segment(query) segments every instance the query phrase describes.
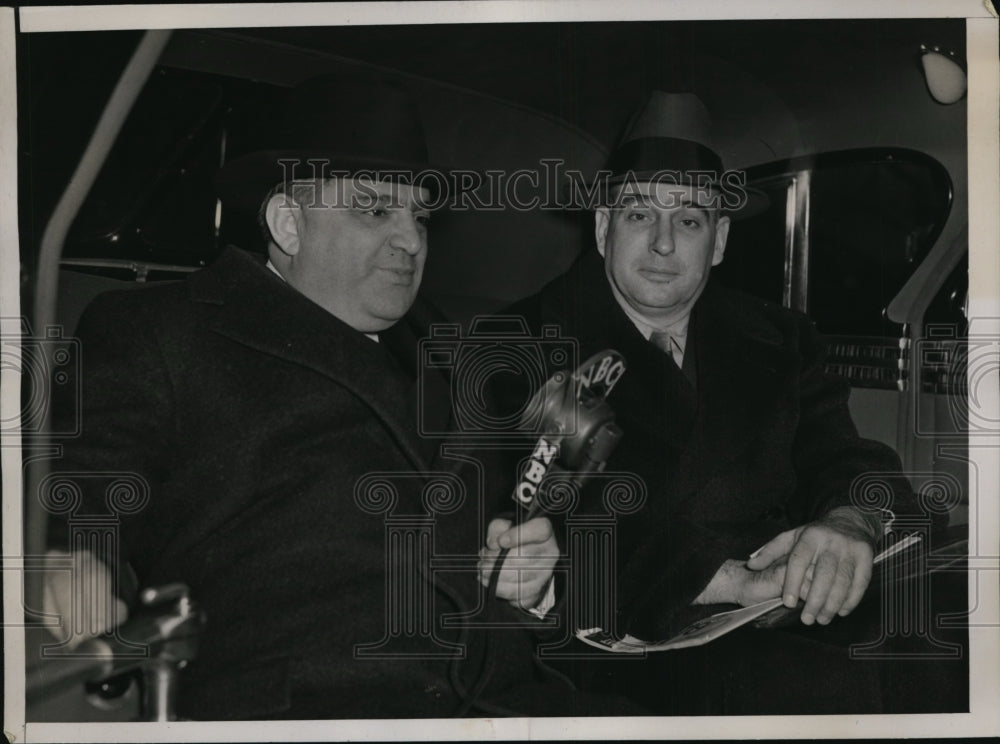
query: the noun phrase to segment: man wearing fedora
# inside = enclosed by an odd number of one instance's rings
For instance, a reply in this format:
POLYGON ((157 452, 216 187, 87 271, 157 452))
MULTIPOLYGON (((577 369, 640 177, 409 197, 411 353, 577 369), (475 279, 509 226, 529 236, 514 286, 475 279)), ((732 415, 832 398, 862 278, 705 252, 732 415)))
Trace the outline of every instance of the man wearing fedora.
MULTIPOLYGON (((529 633, 506 633, 494 653, 500 664, 489 686, 471 701, 483 650, 482 636, 441 620, 475 611, 481 599, 474 572, 429 576, 426 550, 475 557, 485 522, 483 496, 447 477, 455 463, 437 460, 438 442, 417 435, 416 343, 436 314, 417 298, 428 247, 428 205, 447 183, 429 164, 416 103, 401 89, 373 80, 318 78, 293 90, 275 148, 239 157, 224 167, 217 182, 225 206, 260 216, 268 238, 267 263, 235 248, 226 249, 215 264, 180 283, 102 295, 81 319, 83 430, 57 469, 69 473, 134 472, 149 485, 143 506, 121 517, 119 554, 103 557, 135 571, 140 588, 183 582, 208 616, 198 656, 182 673, 178 714, 200 719, 417 717, 454 715, 569 714, 616 711, 539 672, 532 663, 533 639, 529 633), (405 521, 426 527, 429 517, 436 521, 420 565, 389 548, 388 528, 405 521), (432 473, 455 488, 443 502, 428 491, 432 473)), ((104 493, 100 477, 81 481, 86 511, 102 514, 104 493)), ((442 381, 439 405, 424 406, 448 422, 448 384, 442 381)), ((546 544, 550 533, 528 533, 523 542, 546 544)))
MULTIPOLYGON (((862 473, 900 473, 900 461, 888 447, 859 437, 847 409, 848 384, 823 372, 821 343, 809 319, 799 313, 723 288, 710 278, 711 269, 723 260, 731 220, 757 196, 727 178, 711 142, 709 113, 695 95, 654 92, 632 121, 611 158, 595 215, 596 250, 587 250, 570 271, 512 309, 537 326, 554 324, 580 343, 581 359, 608 347, 623 353, 628 369, 608 398, 624 437, 606 465, 608 470, 640 475, 649 494, 644 508, 616 518, 616 605, 617 637, 627 634, 649 641, 666 639, 723 604, 749 605, 779 596, 790 609, 805 601, 798 612, 802 623, 824 625, 854 610, 871 578, 874 549, 892 512, 862 510, 852 503, 851 483, 862 473)), ((677 677, 671 686, 639 664, 618 671, 644 680, 635 687, 654 711, 683 713, 834 712, 838 709, 761 710, 734 694, 718 693, 732 647, 719 640, 704 649, 657 654, 659 666, 677 677), (695 684, 696 668, 718 664, 695 684), (707 688, 719 694, 714 702, 698 696, 707 688)), ((909 489, 902 475, 885 479, 894 492, 895 510, 909 501, 909 489)), ((847 706, 876 696, 870 676, 855 685, 854 698, 835 702, 847 706)), ((789 693, 784 686, 763 692, 778 701, 793 699, 814 687, 806 682, 789 693)), ((494 522, 490 537, 503 533, 507 522, 494 522)), ((599 679, 615 664, 594 664, 599 679)), ((772 678, 790 682, 779 667, 772 678)), ((496 555, 495 538, 484 552, 496 555)))

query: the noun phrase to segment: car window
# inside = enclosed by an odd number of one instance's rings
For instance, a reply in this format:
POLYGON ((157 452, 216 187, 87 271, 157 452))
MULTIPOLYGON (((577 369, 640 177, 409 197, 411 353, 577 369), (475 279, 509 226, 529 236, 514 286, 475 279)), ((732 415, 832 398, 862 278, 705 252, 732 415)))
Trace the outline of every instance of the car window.
POLYGON ((829 370, 847 376, 856 387, 902 387, 898 362, 902 326, 889 320, 885 311, 934 244, 950 212, 952 197, 950 178, 941 163, 920 152, 895 148, 837 152, 763 165, 747 170, 748 184, 769 196, 768 209, 732 225, 724 262, 714 272, 722 282, 755 295, 806 311, 829 341, 829 370), (807 206, 795 215, 795 189, 804 190, 797 198, 807 206))
POLYGON ((805 309, 823 333, 854 335, 893 335, 894 329, 883 312, 934 244, 951 208, 951 182, 942 164, 917 151, 896 149, 847 151, 758 166, 747 171, 748 184, 768 194, 769 206, 763 213, 733 223, 724 261, 716 273, 726 284, 780 303, 786 278, 786 245, 789 232, 796 229, 787 213, 787 190, 798 174, 808 174, 807 270, 808 282, 802 294, 806 299, 805 309))
MULTIPOLYGON (((211 262, 231 238, 222 230, 212 181, 223 157, 261 145, 255 123, 266 119, 280 88, 221 76, 158 67, 144 87, 67 238, 64 255, 69 258, 119 258, 143 262, 201 266, 211 262)), ((148 279, 163 278, 158 274, 148 279)))

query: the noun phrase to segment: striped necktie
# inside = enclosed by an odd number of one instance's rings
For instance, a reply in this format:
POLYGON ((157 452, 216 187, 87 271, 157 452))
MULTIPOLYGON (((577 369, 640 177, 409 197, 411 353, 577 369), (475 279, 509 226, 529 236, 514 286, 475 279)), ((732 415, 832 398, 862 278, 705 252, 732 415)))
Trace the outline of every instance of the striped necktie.
POLYGON ((649 339, 649 342, 665 353, 669 354, 671 358, 679 369, 683 363, 684 350, 675 337, 664 331, 653 331, 649 339))

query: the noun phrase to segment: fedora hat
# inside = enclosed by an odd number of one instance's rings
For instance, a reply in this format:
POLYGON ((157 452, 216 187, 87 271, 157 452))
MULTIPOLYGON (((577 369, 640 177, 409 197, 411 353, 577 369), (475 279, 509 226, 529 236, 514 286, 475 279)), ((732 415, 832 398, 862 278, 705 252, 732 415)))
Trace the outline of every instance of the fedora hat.
POLYGON ((374 179, 414 183, 427 187, 435 201, 446 191, 450 169, 429 163, 424 130, 416 102, 406 90, 385 80, 362 77, 321 76, 305 81, 291 91, 285 100, 280 124, 267 148, 240 156, 224 165, 216 176, 216 189, 224 204, 243 211, 256 212, 267 193, 276 185, 286 180, 355 175, 364 172, 374 179))
POLYGON ((706 188, 717 197, 716 202, 726 214, 743 217, 758 213, 767 207, 768 199, 763 192, 744 186, 741 171, 727 171, 713 141, 711 117, 703 102, 694 94, 653 91, 628 122, 624 134, 598 178, 601 187, 598 193, 604 204, 609 203, 613 187, 628 182, 654 182, 706 188))

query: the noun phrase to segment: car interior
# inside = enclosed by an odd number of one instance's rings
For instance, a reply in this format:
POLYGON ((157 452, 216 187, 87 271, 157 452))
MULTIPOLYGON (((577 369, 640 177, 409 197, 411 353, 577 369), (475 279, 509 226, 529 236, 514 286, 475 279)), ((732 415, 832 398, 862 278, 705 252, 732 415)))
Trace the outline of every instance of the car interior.
MULTIPOLYGON (((725 259, 712 274, 729 287, 808 313, 828 341, 827 369, 851 382, 850 409, 861 434, 893 446, 928 510, 949 514, 949 532, 926 560, 948 583, 955 618, 965 606, 963 560, 975 507, 970 501, 967 397, 968 193, 966 100, 939 101, 922 60, 933 53, 965 73, 965 25, 962 19, 898 19, 881 21, 811 20, 509 23, 175 30, 160 33, 161 50, 145 61, 147 71, 56 251, 40 249, 85 150, 100 136, 108 102, 147 35, 142 31, 25 34, 19 38, 22 305, 35 331, 55 324, 70 338, 84 308, 101 291, 179 280, 212 262, 230 243, 257 252, 265 250, 253 219, 225 210, 214 194, 213 176, 223 162, 266 145, 285 91, 308 77, 328 73, 363 73, 399 83, 414 92, 420 104, 433 161, 486 173, 486 183, 525 209, 445 209, 433 215, 422 293, 451 321, 466 325, 536 292, 593 247, 593 215, 559 202, 568 171, 591 176, 604 165, 632 110, 650 89, 695 92, 713 114, 716 141, 727 168, 744 170, 747 184, 767 195, 765 208, 732 224, 725 259), (525 173, 520 179, 489 180, 489 172, 525 173)), ((135 720, 143 715, 133 674, 29 700, 29 720, 135 720)), ((944 673, 929 665, 913 679, 936 690, 936 705, 955 711, 969 704, 961 670, 944 673)), ((931 633, 968 649, 959 621, 931 633)), ((28 507, 29 534, 45 535, 28 507)))

